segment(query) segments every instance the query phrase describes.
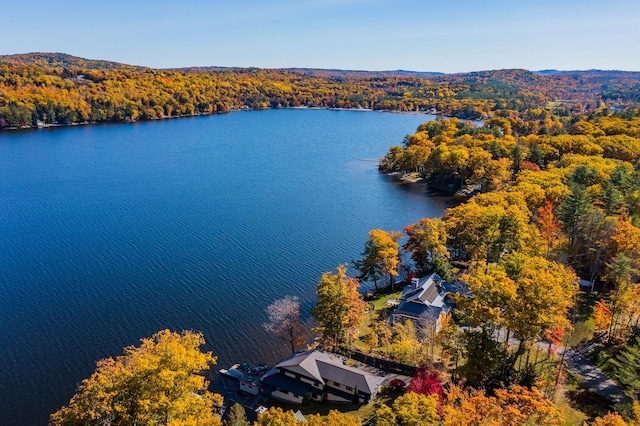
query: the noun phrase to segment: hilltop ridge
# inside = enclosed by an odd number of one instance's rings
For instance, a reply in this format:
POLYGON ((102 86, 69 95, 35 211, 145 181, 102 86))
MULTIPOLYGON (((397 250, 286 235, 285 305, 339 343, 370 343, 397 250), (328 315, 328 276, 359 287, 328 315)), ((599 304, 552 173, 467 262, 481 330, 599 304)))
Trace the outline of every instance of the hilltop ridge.
POLYGON ((572 114, 592 111, 603 105, 614 108, 636 106, 640 101, 640 72, 614 71, 553 71, 537 72, 521 69, 492 70, 453 74, 399 70, 393 71, 375 71, 298 68, 268 69, 254 68, 196 67, 173 69, 157 69, 108 61, 81 58, 63 53, 32 53, 0 56, 0 128, 10 128, 100 122, 138 121, 226 112, 233 110, 296 107, 338 108, 425 112, 467 119, 483 119, 503 114, 505 110, 524 111, 528 109, 550 108, 561 114, 572 114))

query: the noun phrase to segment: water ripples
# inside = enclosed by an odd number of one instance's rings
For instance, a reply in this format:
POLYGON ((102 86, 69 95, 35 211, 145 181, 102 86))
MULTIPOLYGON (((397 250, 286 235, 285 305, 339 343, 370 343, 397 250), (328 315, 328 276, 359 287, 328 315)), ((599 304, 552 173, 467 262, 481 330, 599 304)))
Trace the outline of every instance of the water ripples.
POLYGON ((425 201, 423 192, 402 191, 376 173, 374 163, 357 162, 357 158, 376 158, 427 119, 423 116, 391 114, 360 114, 352 112, 287 110, 242 113, 132 125, 83 127, 0 135, 0 233, 0 424, 45 425, 48 415, 68 401, 80 380, 92 372, 98 359, 120 354, 123 347, 164 328, 201 330, 222 368, 239 361, 272 363, 289 351, 280 341, 270 339, 260 325, 265 319, 264 307, 288 293, 300 297, 304 316, 315 300, 315 286, 322 273, 359 256, 369 228, 397 229, 424 216, 440 216, 446 204, 441 200, 425 201))

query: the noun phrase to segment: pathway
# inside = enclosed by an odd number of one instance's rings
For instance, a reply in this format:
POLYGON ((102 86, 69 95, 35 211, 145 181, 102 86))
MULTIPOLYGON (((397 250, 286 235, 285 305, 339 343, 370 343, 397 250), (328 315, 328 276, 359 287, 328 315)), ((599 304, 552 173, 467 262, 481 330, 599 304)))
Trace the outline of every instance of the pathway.
MULTIPOLYGON (((587 389, 609 400, 616 404, 623 403, 629 403, 633 401, 624 393, 621 388, 591 361, 579 353, 570 349, 566 349, 564 356, 567 368, 573 373, 579 375, 582 379, 582 385, 587 389)), ((558 354, 562 355, 562 348, 558 354)))
MULTIPOLYGON (((607 399, 615 404, 632 402, 632 399, 627 396, 618 385, 590 360, 582 355, 586 351, 577 352, 571 349, 566 349, 554 345, 555 349, 560 357, 566 351, 564 358, 566 366, 571 372, 581 377, 583 387, 588 390, 607 399)), ((506 336, 504 330, 499 330, 496 334, 497 339, 504 341, 506 336)), ((516 338, 510 337, 508 344, 517 346, 519 342, 516 338)), ((546 350, 549 344, 545 342, 537 342, 536 345, 546 350)), ((584 349, 589 350, 592 346, 584 349)))

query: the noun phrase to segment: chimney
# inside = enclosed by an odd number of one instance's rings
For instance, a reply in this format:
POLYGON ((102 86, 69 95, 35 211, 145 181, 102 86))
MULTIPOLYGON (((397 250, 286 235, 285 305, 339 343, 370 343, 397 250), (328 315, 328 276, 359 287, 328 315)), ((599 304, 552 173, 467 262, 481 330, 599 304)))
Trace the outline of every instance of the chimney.
POLYGON ((411 284, 413 289, 417 289, 419 285, 419 278, 412 278, 411 280, 411 284))

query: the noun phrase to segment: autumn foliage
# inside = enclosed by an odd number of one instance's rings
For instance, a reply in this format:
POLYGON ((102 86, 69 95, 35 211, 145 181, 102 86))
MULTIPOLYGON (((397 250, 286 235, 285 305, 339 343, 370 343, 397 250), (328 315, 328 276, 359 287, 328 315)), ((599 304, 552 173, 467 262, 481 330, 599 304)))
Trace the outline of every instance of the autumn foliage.
POLYGON ((141 341, 141 347, 125 347, 123 355, 99 361, 94 373, 82 382, 69 404, 50 416, 50 425, 104 424, 125 425, 200 425, 204 426, 221 424, 213 412, 215 402, 221 404, 223 398, 208 391, 208 381, 200 374, 217 361, 210 352, 200 352, 199 347, 205 343, 201 334, 188 331, 180 333, 163 330, 141 341))
POLYGON ((560 409, 556 407, 552 401, 544 397, 540 391, 535 388, 529 389, 525 387, 515 385, 510 389, 495 389, 495 396, 487 396, 484 391, 468 390, 463 390, 455 386, 451 386, 446 395, 446 404, 442 406, 443 416, 443 426, 449 426, 521 425, 530 424, 557 426, 562 425, 564 420, 560 409))
POLYGON ((443 399, 443 390, 439 372, 435 370, 428 370, 423 367, 417 369, 408 386, 407 391, 427 396, 431 395, 435 395, 440 403, 443 399))
POLYGON ((296 347, 304 343, 304 328, 301 321, 299 312, 300 304, 297 297, 293 296, 287 296, 275 301, 266 308, 268 318, 267 322, 263 323, 263 328, 270 333, 282 339, 289 344, 292 353, 294 353, 296 347))
POLYGON ((593 316, 595 324, 595 329, 602 332, 608 330, 610 326, 612 318, 612 312, 610 308, 607 304, 605 300, 601 299, 594 305, 593 312, 593 316))
POLYGON ((325 271, 318 283, 316 292, 318 297, 316 305, 312 308, 311 313, 319 326, 313 330, 320 334, 323 343, 330 347, 335 348, 344 345, 351 339, 357 337, 360 317, 364 311, 364 302, 358 290, 359 284, 357 280, 346 275, 346 265, 340 265, 335 274, 325 271))

